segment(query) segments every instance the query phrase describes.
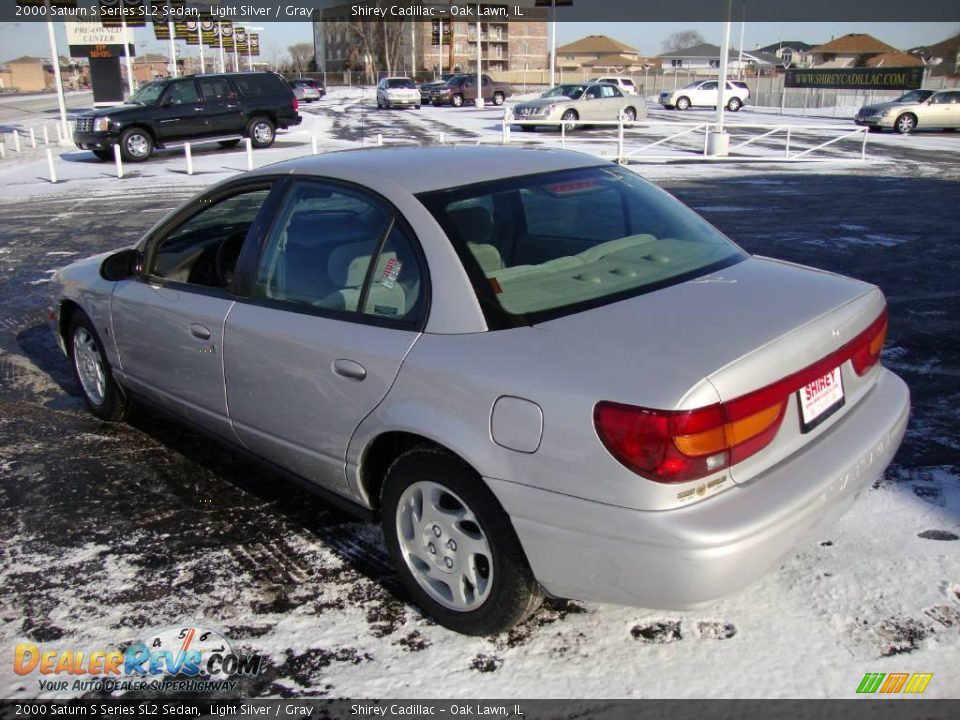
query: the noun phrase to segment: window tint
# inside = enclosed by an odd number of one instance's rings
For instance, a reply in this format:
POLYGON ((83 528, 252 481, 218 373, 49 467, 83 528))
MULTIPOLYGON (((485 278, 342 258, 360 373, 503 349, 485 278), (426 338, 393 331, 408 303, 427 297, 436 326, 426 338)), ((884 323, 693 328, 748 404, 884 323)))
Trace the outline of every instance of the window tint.
POLYGON ((602 93, 602 86, 598 85, 594 85, 587 88, 585 95, 586 97, 595 98, 601 97, 602 93))
POLYGON ((741 260, 746 256, 703 219, 627 169, 600 167, 512 178, 418 196, 442 226, 462 257, 488 319, 495 327, 523 322, 530 323, 619 299, 696 276, 741 260))
POLYGON ((238 194, 209 205, 169 232, 158 244, 149 275, 156 278, 211 287, 225 288, 229 285, 247 233, 269 192, 269 187, 238 194))
POLYGON ((718 83, 715 81, 711 81, 703 84, 700 88, 702 90, 716 90, 718 87, 718 83))
POLYGON ((960 102, 960 93, 950 92, 942 92, 934 95, 932 102, 934 104, 955 104, 960 102))
POLYGON ((236 99, 236 94, 226 78, 220 77, 213 77, 209 78, 202 78, 198 80, 199 85, 204 99, 210 101, 236 99))
POLYGON ((256 97, 269 94, 289 92, 286 88, 284 82, 278 77, 269 73, 257 73, 255 74, 243 74, 234 76, 234 80, 242 95, 249 97, 256 97))
POLYGON ((419 267, 409 240, 388 210, 379 203, 359 193, 316 182, 297 182, 292 188, 281 209, 261 260, 254 293, 257 297, 283 301, 318 309, 351 312, 361 311, 366 314, 399 319, 415 317, 421 296, 419 267))
POLYGON ((177 105, 181 104, 196 103, 199 99, 195 85, 192 80, 186 80, 182 81, 177 81, 170 84, 164 96, 164 103, 169 103, 177 105))
POLYGON ((621 92, 616 88, 607 84, 602 87, 602 96, 606 98, 613 97, 622 97, 621 92))

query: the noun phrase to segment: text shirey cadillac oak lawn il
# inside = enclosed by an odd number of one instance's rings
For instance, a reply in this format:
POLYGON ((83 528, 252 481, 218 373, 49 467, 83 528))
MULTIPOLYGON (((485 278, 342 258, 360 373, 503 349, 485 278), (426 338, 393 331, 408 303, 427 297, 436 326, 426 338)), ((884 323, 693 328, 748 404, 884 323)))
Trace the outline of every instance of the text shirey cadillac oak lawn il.
POLYGON ((480 147, 352 150, 268 166, 210 188, 154 226, 135 247, 73 264, 56 274, 52 321, 92 412, 117 421, 134 400, 158 406, 311 485, 335 502, 381 520, 388 550, 416 603, 445 626, 473 635, 503 631, 532 612, 545 594, 658 608, 691 607, 743 587, 838 518, 886 468, 903 437, 910 407, 906 384, 878 363, 887 328, 885 300, 876 286, 744 252, 685 206, 628 170, 592 157, 564 151, 480 147))

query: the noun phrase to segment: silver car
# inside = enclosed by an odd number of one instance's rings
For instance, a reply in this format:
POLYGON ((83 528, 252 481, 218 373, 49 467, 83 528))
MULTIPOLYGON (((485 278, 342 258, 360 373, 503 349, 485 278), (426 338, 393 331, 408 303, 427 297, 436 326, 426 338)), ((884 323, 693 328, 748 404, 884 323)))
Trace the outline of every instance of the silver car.
POLYGON ((874 285, 746 253, 681 203, 627 169, 585 154, 504 147, 364 149, 305 158, 248 172, 208 189, 155 225, 134 247, 74 263, 55 274, 51 323, 91 411, 104 420, 120 420, 132 401, 162 408, 365 518, 379 517, 390 556, 418 607, 447 627, 472 635, 500 632, 529 615, 546 595, 669 609, 694 606, 742 588, 823 533, 885 469, 904 435, 909 409, 908 388, 879 362, 888 320, 884 297, 874 285))
POLYGON ((589 84, 565 84, 556 86, 545 92, 538 98, 517 103, 513 109, 513 118, 524 131, 533 131, 539 121, 566 121, 568 130, 577 127, 577 121, 618 121, 621 117, 628 122, 648 117, 644 100, 634 95, 626 95, 616 86, 603 83, 589 84))
POLYGON ((901 134, 908 134, 919 128, 936 128, 953 131, 960 126, 960 90, 933 91, 933 90, 912 90, 893 101, 865 106, 860 109, 855 117, 855 124, 868 127, 872 132, 880 132, 885 128, 892 129, 901 134))
POLYGON ((422 100, 421 93, 412 79, 404 77, 389 77, 381 80, 377 85, 376 98, 378 109, 397 107, 408 107, 412 106, 419 110, 422 100))

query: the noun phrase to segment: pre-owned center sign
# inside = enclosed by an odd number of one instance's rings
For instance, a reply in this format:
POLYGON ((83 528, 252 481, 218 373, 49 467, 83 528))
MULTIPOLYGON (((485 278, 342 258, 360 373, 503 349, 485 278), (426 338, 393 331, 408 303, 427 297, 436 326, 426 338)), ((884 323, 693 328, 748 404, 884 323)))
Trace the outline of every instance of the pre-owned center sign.
MULTIPOLYGON (((101 23, 66 22, 68 44, 71 57, 90 57, 101 58, 122 57, 124 53, 124 36, 121 28, 104 28, 101 23)), ((132 57, 135 53, 129 29, 127 39, 127 49, 132 57)))
POLYGON ((813 69, 787 69, 785 79, 785 86, 793 88, 822 88, 856 90, 883 90, 916 89, 922 87, 924 67, 890 67, 886 68, 813 69))

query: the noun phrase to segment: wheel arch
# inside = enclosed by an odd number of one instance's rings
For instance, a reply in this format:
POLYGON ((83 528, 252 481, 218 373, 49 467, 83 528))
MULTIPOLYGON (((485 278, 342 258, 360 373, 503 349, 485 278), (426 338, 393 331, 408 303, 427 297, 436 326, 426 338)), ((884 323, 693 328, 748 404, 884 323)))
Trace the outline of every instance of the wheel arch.
POLYGON ((64 346, 69 354, 71 351, 68 334, 70 323, 76 312, 84 312, 81 306, 76 302, 68 298, 61 299, 57 331, 64 343, 64 346))

